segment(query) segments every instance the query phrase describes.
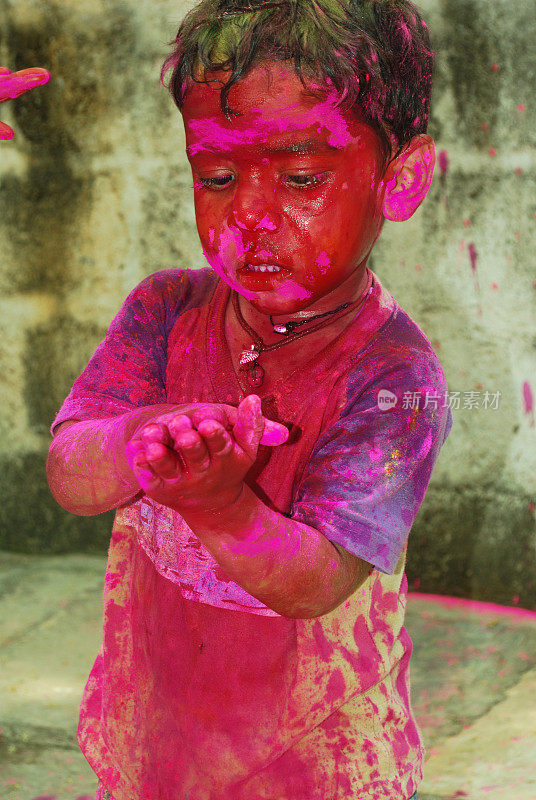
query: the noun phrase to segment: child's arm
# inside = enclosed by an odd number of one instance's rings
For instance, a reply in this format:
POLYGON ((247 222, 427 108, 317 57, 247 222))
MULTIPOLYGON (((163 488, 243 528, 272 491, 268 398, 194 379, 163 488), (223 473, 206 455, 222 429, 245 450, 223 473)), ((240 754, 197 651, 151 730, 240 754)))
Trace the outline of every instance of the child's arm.
MULTIPOLYGON (((237 410, 228 404, 193 403, 180 405, 158 404, 138 408, 118 416, 80 421, 66 421, 60 425, 49 449, 46 468, 50 490, 57 502, 68 512, 82 516, 96 515, 125 504, 143 492, 126 458, 124 445, 135 436, 138 429, 150 424, 161 426, 180 414, 197 424, 203 419, 216 419, 226 428, 235 423, 237 410)), ((286 439, 289 433, 284 426, 266 419, 262 443, 270 445, 286 439)))
POLYGON ((59 428, 49 448, 46 466, 47 478, 50 490, 55 499, 66 511, 81 516, 90 516, 102 513, 126 503, 142 492, 127 462, 124 451, 126 443, 140 425, 153 419, 157 413, 175 408, 168 405, 156 405, 138 408, 116 417, 62 423, 59 428))

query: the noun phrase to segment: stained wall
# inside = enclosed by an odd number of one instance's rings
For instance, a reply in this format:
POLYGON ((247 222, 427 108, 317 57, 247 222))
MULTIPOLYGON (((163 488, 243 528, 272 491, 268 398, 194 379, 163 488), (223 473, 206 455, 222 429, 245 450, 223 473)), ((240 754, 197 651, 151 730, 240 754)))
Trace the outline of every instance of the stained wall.
MULTIPOLYGON (((146 275, 168 266, 205 267, 197 236, 181 120, 168 94, 158 83, 159 68, 187 4, 168 0, 76 0, 0 1, 0 63, 14 70, 30 66, 45 66, 54 76, 50 84, 0 108, 0 117, 16 129, 16 139, 0 145, 0 549, 33 553, 106 552, 113 514, 83 519, 66 513, 52 499, 44 476, 50 422, 129 291, 146 275)), ((536 34, 536 8, 531 0, 424 0, 419 4, 430 27, 438 58, 429 131, 440 155, 429 197, 408 223, 386 223, 369 265, 427 335, 444 365, 455 424, 438 462, 426 497, 410 535, 407 572, 410 588, 536 608, 536 432, 533 407, 536 390, 536 200, 534 194, 536 130, 534 95, 536 64, 531 55, 536 34)))

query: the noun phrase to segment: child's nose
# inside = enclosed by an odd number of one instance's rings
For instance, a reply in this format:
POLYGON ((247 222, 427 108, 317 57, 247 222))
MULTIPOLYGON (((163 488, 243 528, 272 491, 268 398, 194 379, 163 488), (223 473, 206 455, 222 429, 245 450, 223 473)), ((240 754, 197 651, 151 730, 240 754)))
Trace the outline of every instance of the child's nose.
POLYGON ((277 211, 273 189, 271 198, 265 187, 257 185, 243 185, 238 187, 235 192, 231 214, 232 220, 239 229, 251 231, 258 230, 265 230, 272 231, 278 229, 281 223, 281 214, 277 211))

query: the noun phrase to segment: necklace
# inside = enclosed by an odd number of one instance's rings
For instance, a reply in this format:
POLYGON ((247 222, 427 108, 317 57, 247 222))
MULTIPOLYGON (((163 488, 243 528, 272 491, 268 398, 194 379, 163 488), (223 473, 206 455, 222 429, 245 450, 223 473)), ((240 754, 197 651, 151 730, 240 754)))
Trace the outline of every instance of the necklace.
POLYGON ((238 321, 246 333, 254 340, 250 348, 242 351, 239 357, 239 363, 242 369, 245 369, 249 385, 253 387, 260 387, 263 383, 265 371, 257 361, 261 353, 275 350, 301 338, 319 329, 329 322, 342 317, 345 310, 352 309, 356 310, 364 305, 374 286, 374 276, 372 276, 371 286, 353 303, 345 303, 332 311, 314 316, 300 322, 290 321, 283 324, 274 324, 270 314, 270 320, 276 332, 288 337, 283 341, 269 345, 265 344, 263 340, 251 326, 245 321, 240 310, 237 291, 232 291, 232 302, 238 321), (338 317, 321 321, 307 330, 294 333, 294 329, 299 326, 321 317, 331 316, 338 313, 338 317))

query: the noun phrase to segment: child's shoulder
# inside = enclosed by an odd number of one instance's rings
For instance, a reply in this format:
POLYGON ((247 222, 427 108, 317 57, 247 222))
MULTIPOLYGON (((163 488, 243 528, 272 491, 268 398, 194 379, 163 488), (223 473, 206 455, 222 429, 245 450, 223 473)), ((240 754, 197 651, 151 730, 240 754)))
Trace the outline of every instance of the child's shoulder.
POLYGON ((426 376, 430 379, 434 379, 438 384, 445 384, 446 380, 441 362, 431 342, 419 325, 391 294, 381 286, 381 302, 384 308, 388 308, 390 312, 388 317, 371 340, 363 355, 365 359, 395 370, 402 368, 407 377, 418 376, 422 379, 426 376))
POLYGON ((206 298, 211 296, 219 279, 217 274, 209 267, 198 269, 170 267, 156 271, 145 277, 134 289, 137 294, 157 296, 168 301, 187 302, 191 305, 202 304, 206 298))

